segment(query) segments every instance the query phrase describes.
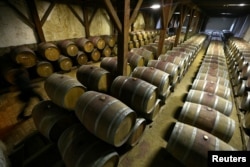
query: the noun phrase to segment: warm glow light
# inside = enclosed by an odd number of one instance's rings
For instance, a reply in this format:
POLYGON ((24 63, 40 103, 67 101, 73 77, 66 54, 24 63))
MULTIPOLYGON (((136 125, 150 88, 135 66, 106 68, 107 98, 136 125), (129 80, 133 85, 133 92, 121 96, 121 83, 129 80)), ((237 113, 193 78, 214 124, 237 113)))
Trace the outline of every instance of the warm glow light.
POLYGON ((153 5, 149 8, 155 9, 159 9, 160 7, 160 5, 159 4, 155 4, 153 5))
POLYGON ((226 4, 223 6, 236 6, 234 7, 238 6, 239 7, 248 6, 250 4, 246 4, 243 3, 239 4, 226 4))

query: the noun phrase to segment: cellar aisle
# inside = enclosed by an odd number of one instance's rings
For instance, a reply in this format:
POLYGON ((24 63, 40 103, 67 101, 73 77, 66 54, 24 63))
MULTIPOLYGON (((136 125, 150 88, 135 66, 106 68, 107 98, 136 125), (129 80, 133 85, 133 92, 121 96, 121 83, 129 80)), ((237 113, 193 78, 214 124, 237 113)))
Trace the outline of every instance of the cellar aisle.
MULTIPOLYGON (((159 167, 170 166, 183 166, 178 161, 171 157, 171 156, 166 150, 167 143, 166 136, 169 131, 169 126, 178 120, 175 117, 176 112, 184 105, 184 98, 188 91, 193 79, 195 76, 200 64, 205 51, 206 45, 201 50, 189 68, 185 75, 177 85, 174 92, 167 98, 165 105, 161 107, 161 111, 154 120, 153 122, 147 124, 145 131, 139 143, 131 149, 128 150, 124 149, 119 149, 120 157, 119 167, 150 167, 155 166, 159 167)), ((25 121, 18 122, 16 118, 22 105, 17 99, 17 92, 12 88, 12 92, 0 95, 0 138, 7 146, 9 153, 14 146, 28 135, 36 130, 34 123, 32 118, 25 121)), ((242 150, 242 145, 237 113, 235 105, 232 115, 230 117, 234 119, 236 123, 235 133, 229 143, 229 144, 239 150, 242 150)), ((43 87, 44 81, 38 81, 34 83, 39 87, 35 88, 43 95, 44 99, 49 99, 43 87)), ((29 111, 28 109, 26 114, 31 114, 33 106, 38 102, 35 98, 30 105, 29 111)), ((65 75, 75 76, 76 69, 73 69, 70 73, 66 73, 65 75)))

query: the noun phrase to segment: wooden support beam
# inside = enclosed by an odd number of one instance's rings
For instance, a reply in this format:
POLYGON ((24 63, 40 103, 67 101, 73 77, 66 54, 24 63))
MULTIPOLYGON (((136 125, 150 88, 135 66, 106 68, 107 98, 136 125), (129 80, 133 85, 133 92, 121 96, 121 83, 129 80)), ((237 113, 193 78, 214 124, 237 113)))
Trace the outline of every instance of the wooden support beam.
POLYGON ((90 35, 89 27, 88 12, 86 8, 82 7, 84 20, 85 32, 86 37, 88 38, 90 35))
POLYGON ((67 4, 68 7, 74 15, 83 26, 85 26, 85 24, 83 20, 82 19, 78 14, 73 8, 71 5, 67 4))
POLYGON ((118 31, 118 39, 117 43, 118 47, 118 56, 117 69, 118 75, 123 75, 127 76, 128 75, 127 70, 127 63, 128 45, 128 36, 130 24, 130 0, 123 0, 118 2, 117 5, 117 13, 120 20, 121 26, 121 30, 123 31, 118 31))
POLYGON ((181 10, 180 14, 179 27, 178 27, 176 36, 174 46, 177 46, 179 42, 180 37, 183 24, 185 17, 187 14, 189 9, 183 5, 181 5, 181 10))
POLYGON ((187 39, 190 28, 191 25, 193 20, 194 14, 196 9, 192 9, 189 17, 189 21, 186 29, 184 40, 185 42, 187 39))
MULTIPOLYGON (((109 14, 119 32, 122 32, 122 24, 119 19, 119 17, 118 17, 116 12, 110 0, 104 0, 104 3, 106 7, 107 11, 109 14)), ((120 2, 119 0, 118 5, 120 2)))
POLYGON ((43 42, 47 41, 45 39, 45 37, 42 29, 42 25, 41 22, 39 18, 38 12, 36 7, 35 0, 26 0, 26 1, 28 5, 32 16, 35 24, 36 31, 38 35, 38 43, 43 42))
POLYGON ((51 2, 50 6, 49 6, 41 20, 41 26, 42 24, 43 26, 46 21, 49 15, 55 6, 57 4, 55 2, 51 2))
POLYGON ((160 36, 158 46, 158 50, 157 57, 155 58, 159 58, 158 57, 162 52, 163 47, 166 33, 167 29, 167 26, 172 15, 171 12, 173 1, 171 0, 167 0, 166 4, 165 5, 164 0, 161 0, 162 13, 161 16, 161 25, 160 36))

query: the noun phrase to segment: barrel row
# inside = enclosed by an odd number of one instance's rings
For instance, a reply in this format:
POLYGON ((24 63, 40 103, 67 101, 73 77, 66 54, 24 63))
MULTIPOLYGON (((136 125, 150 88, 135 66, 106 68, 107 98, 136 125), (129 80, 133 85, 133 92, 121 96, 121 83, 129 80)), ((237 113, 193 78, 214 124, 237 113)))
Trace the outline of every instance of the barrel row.
MULTIPOLYGON (((54 73, 46 79, 44 87, 48 95, 51 100, 40 102, 34 108, 32 114, 37 129, 46 137, 50 140, 57 143, 59 151, 66 166, 84 166, 88 161, 88 164, 94 164, 98 166, 102 166, 106 164, 113 166, 118 166, 119 158, 116 148, 126 145, 132 147, 136 145, 142 136, 146 125, 146 121, 144 118, 138 117, 135 111, 119 99, 107 94, 95 91, 88 90, 76 79, 66 75, 54 73)), ((140 112, 146 104, 147 100, 146 98, 140 103, 140 95, 145 93, 142 89, 145 83, 138 85, 138 91, 132 95, 135 97, 133 98, 139 105, 135 103, 131 106, 137 108, 140 112)), ((151 104, 149 101, 149 105, 144 109, 148 109, 151 104)), ((122 96, 127 92, 123 92, 122 96)), ((156 93, 153 89, 152 92, 156 93)))
MULTIPOLYGON (((194 80, 188 92, 183 105, 178 113, 178 121, 173 124, 170 131, 171 132, 167 137, 168 142, 167 147, 167 151, 170 153, 185 166, 207 166, 208 152, 209 150, 220 151, 230 151, 236 149, 226 143, 228 143, 233 135, 235 127, 235 122, 229 116, 232 111, 232 101, 228 100, 231 96, 230 86, 230 82, 225 75, 219 77, 219 73, 210 72, 210 69, 218 69, 219 62, 218 55, 213 55, 213 51, 209 53, 212 55, 205 55, 194 80)), ((214 46, 212 42, 207 49, 213 50, 214 46)), ((223 65, 224 68, 228 66, 223 65)), ((219 54, 216 51, 215 54, 219 54)))
POLYGON ((250 95, 249 89, 250 77, 249 79, 250 74, 249 72, 250 68, 249 64, 250 46, 248 42, 240 38, 232 37, 233 38, 229 38, 229 40, 226 46, 226 53, 228 61, 230 64, 232 70, 231 71, 231 75, 232 83, 234 90, 234 94, 236 101, 237 107, 239 111, 241 127, 243 134, 244 147, 245 149, 249 149, 248 142, 247 142, 250 138, 250 107, 249 109, 250 95))

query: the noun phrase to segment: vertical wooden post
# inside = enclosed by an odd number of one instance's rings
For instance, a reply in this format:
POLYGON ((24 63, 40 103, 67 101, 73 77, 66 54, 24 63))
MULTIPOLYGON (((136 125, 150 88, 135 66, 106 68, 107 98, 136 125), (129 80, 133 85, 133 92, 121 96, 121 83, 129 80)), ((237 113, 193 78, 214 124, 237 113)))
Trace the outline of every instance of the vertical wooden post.
POLYGON ((118 39, 117 43, 118 47, 118 56, 117 69, 118 75, 128 75, 127 72, 127 63, 128 45, 128 36, 130 24, 130 0, 122 0, 117 3, 117 13, 121 23, 122 31, 119 31, 118 34, 118 39))
POLYGON ((86 37, 88 38, 90 36, 89 25, 88 14, 87 9, 86 9, 83 7, 82 7, 84 19, 85 33, 86 37))
POLYGON ((192 24, 193 18, 194 17, 195 9, 192 9, 190 14, 189 19, 188 25, 187 25, 185 34, 184 41, 188 40, 187 39, 191 24, 192 24))
POLYGON ((172 5, 172 0, 167 0, 166 6, 164 3, 164 0, 161 0, 162 13, 161 18, 161 25, 160 36, 158 46, 158 51, 156 59, 157 57, 158 59, 158 56, 162 53, 162 49, 164 44, 165 37, 167 29, 167 25, 169 21, 171 16, 170 17, 170 13, 172 5))

